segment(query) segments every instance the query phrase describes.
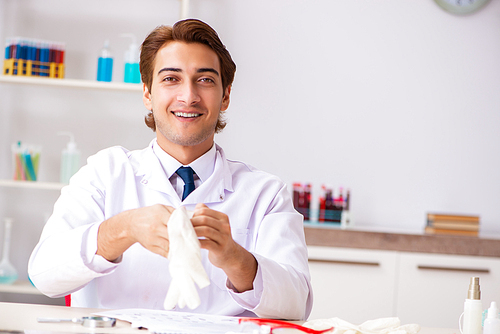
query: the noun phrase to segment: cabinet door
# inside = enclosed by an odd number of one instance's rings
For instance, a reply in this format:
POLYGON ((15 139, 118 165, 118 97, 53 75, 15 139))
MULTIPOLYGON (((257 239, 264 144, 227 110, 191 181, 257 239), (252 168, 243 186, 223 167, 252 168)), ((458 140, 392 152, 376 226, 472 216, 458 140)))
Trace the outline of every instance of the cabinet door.
POLYGON ((395 265, 397 256, 396 252, 352 249, 328 247, 309 246, 309 261, 314 297, 313 309, 309 319, 321 319, 337 317, 355 324, 360 324, 367 320, 383 317, 389 317, 394 315, 394 289, 396 273, 395 265))
POLYGON ((397 315, 403 323, 417 323, 423 327, 458 328, 459 318, 464 308, 464 304, 471 276, 480 277, 481 298, 484 310, 488 308, 491 301, 500 302, 500 259, 471 256, 401 253, 400 257, 397 299, 397 315))

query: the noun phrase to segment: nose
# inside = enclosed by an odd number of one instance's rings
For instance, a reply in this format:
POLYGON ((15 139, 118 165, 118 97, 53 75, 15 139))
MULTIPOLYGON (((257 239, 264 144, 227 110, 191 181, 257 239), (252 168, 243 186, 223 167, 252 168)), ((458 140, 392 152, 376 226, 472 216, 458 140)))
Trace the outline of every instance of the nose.
POLYGON ((186 82, 182 85, 181 85, 177 96, 177 100, 187 105, 193 105, 199 102, 201 100, 200 99, 197 88, 195 84, 191 82, 186 82))

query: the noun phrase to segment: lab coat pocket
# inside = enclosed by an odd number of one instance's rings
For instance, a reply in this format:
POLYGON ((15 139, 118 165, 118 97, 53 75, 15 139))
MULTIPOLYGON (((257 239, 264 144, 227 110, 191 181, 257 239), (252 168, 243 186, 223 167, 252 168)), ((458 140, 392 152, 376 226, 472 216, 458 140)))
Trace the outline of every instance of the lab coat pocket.
POLYGON ((248 250, 248 241, 249 229, 243 228, 231 228, 231 232, 233 240, 244 248, 248 250))

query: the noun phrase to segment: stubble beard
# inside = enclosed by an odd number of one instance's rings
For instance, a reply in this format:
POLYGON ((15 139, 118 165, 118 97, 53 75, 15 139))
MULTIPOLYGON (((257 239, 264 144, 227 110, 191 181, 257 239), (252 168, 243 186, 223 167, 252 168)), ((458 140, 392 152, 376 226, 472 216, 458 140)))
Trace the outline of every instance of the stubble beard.
POLYGON ((177 145, 184 146, 194 146, 202 143, 214 135, 216 126, 218 119, 217 119, 211 124, 204 126, 200 132, 188 135, 175 131, 168 122, 164 122, 158 118, 157 118, 155 113, 153 110, 153 116, 155 121, 156 127, 156 131, 160 132, 167 140, 177 145))

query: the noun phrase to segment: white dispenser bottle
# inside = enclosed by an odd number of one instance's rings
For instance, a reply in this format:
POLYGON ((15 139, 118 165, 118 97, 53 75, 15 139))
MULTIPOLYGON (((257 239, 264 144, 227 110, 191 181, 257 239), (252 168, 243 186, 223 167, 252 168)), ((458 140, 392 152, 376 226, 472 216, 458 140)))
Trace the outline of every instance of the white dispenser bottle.
POLYGON ((131 38, 131 43, 128 50, 125 52, 124 59, 124 83, 141 83, 141 79, 139 67, 140 56, 139 47, 136 41, 135 35, 131 34, 122 34, 121 37, 127 37, 131 38))
POLYGON ((69 184, 69 179, 77 172, 80 167, 80 152, 77 148, 74 138, 73 134, 69 132, 61 132, 57 135, 66 135, 70 137, 69 141, 66 148, 62 150, 61 159, 60 182, 65 184, 69 184))
POLYGON ((500 334, 500 325, 499 310, 497 306, 496 302, 492 301, 487 313, 487 317, 484 321, 484 325, 483 334, 500 334))
POLYGON ((479 277, 471 277, 470 283, 466 299, 464 303, 463 326, 462 334, 482 334, 482 304, 480 298, 481 294, 480 292, 479 277))
POLYGON ((97 76, 97 81, 110 82, 112 81, 113 65, 113 57, 109 45, 109 40, 106 40, 102 49, 101 50, 100 55, 98 59, 97 76))

